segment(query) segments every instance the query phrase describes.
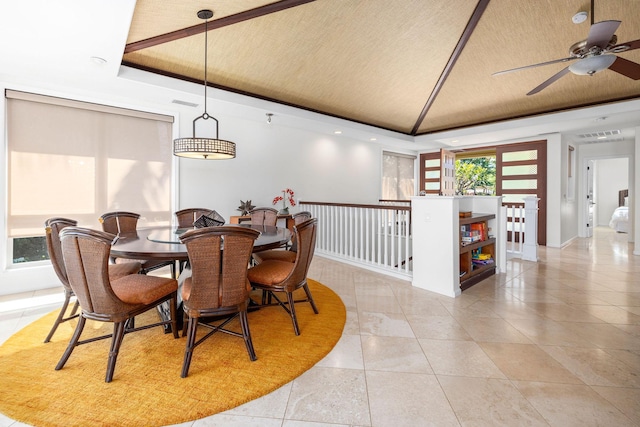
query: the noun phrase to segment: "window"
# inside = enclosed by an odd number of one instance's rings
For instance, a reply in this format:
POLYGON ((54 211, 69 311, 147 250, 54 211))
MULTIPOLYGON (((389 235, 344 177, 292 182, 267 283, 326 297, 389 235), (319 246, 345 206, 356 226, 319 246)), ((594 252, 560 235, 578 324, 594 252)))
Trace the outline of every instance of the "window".
POLYGON ((476 155, 471 155, 465 152, 465 155, 457 155, 455 168, 456 184, 456 194, 461 195, 495 195, 496 161, 495 153, 480 153, 476 155))
POLYGON ((7 246, 13 249, 13 262, 27 262, 43 258, 41 253, 45 219, 52 217, 63 217, 77 220, 80 226, 97 227, 100 214, 114 210, 124 210, 140 213, 142 225, 168 224, 171 219, 171 146, 173 117, 7 90, 8 174, 8 237, 14 241, 7 246))
POLYGON ((496 194, 503 196, 503 204, 512 205, 524 205, 523 197, 534 196, 541 198, 538 204, 538 244, 542 245, 546 244, 546 148, 547 140, 515 144, 509 144, 496 147, 496 194))
POLYGON ((409 200, 411 196, 415 195, 414 176, 414 164, 417 157, 398 153, 383 152, 382 185, 382 199, 387 200, 409 200))

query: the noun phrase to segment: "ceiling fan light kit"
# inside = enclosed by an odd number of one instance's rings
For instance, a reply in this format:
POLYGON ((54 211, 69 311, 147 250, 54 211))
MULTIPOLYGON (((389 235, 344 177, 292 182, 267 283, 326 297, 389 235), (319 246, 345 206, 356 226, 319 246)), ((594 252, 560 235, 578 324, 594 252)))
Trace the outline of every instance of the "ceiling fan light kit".
MULTIPOLYGON (((570 72, 577 75, 587 75, 591 76, 604 70, 609 69, 619 74, 634 80, 640 80, 640 64, 617 56, 615 54, 640 48, 640 40, 630 41, 618 44, 615 33, 622 21, 610 20, 593 23, 593 1, 591 13, 592 21, 587 39, 573 44, 570 48, 568 57, 497 72, 492 75, 498 75, 521 70, 568 61, 577 61, 561 70, 526 94, 533 95, 541 91, 570 72)), ((581 11, 572 17, 572 21, 577 24, 586 20, 588 13, 581 11)))
POLYGON ((609 68, 617 58, 615 55, 607 54, 602 55, 587 57, 574 63, 569 66, 569 70, 576 75, 592 75, 609 68))

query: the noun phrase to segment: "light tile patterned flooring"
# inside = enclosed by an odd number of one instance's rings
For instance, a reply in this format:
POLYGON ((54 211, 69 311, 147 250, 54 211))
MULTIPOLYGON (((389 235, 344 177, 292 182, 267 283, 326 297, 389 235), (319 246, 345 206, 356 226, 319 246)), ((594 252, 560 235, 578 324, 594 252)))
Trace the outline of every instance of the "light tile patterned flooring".
MULTIPOLYGON (((563 249, 540 248, 540 263, 509 260, 507 273, 495 276, 465 291, 460 298, 452 299, 411 287, 408 283, 316 256, 309 276, 336 290, 348 309, 347 323, 341 340, 330 354, 302 376, 270 394, 222 414, 183 424, 183 426, 397 426, 490 426, 625 426, 640 425, 640 257, 634 255, 625 235, 600 227, 592 239, 578 239, 563 249)), ((27 296, 26 300, 0 298, 0 341, 56 307, 46 300, 59 292, 45 291, 27 296), (7 312, 7 308, 25 303, 25 309, 7 312)), ((0 426, 20 425, 0 415, 0 426)))

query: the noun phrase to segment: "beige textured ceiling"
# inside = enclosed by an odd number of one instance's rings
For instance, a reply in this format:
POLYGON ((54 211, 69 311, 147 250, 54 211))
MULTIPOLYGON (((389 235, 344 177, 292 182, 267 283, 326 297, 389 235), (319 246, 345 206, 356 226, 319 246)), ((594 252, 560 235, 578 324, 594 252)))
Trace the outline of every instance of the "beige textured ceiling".
MULTIPOLYGON (((576 26, 570 19, 579 10, 590 11, 590 2, 583 0, 489 1, 449 74, 442 75, 480 0, 317 0, 308 3, 210 30, 207 79, 212 85, 408 134, 420 134, 624 99, 640 97, 640 80, 632 80, 608 69, 591 77, 568 74, 536 95, 526 96, 529 91, 569 64, 559 63, 493 77, 493 72, 567 57, 570 45, 588 37, 590 20, 576 26), (426 116, 421 121, 421 112, 426 108, 426 116)), ((284 3, 264 0, 204 1, 165 0, 161 2, 138 0, 127 43, 137 42, 203 23, 195 14, 204 7, 215 11, 214 20, 269 5, 277 6, 284 3)), ((160 43, 124 54, 123 64, 191 80, 203 81, 204 33, 160 43)), ((614 19, 623 21, 616 33, 619 43, 640 39, 640 0, 595 0, 595 21, 614 19)), ((618 55, 640 64, 640 48, 618 55)))

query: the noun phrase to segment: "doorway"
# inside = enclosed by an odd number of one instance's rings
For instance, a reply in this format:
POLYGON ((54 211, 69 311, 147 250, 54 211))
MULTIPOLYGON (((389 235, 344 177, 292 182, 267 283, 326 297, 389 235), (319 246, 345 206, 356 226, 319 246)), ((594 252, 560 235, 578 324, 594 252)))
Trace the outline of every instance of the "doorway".
MULTIPOLYGON (((585 237, 593 237, 593 227, 608 227, 614 212, 623 202, 619 200, 620 192, 629 188, 629 157, 599 157, 597 158, 585 159, 584 172, 585 181, 583 202, 584 222, 583 232, 585 237)), ((630 229, 629 231, 629 240, 632 240, 630 229)))

